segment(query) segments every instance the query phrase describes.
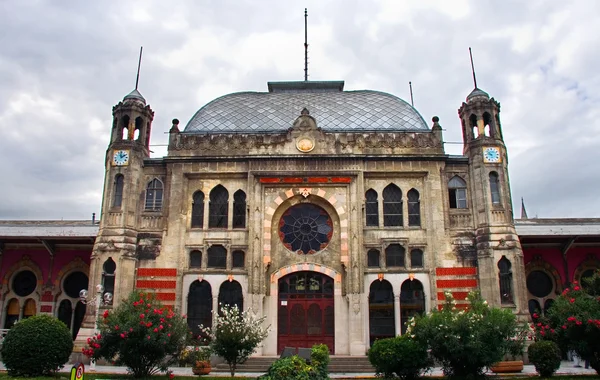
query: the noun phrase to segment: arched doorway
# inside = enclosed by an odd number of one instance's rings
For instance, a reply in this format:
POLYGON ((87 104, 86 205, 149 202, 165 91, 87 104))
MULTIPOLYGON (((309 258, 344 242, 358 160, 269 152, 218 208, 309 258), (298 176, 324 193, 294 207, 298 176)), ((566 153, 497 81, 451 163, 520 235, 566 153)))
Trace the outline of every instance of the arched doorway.
POLYGON ((425 314, 425 297, 422 284, 420 281, 413 279, 404 281, 401 286, 400 304, 401 324, 401 334, 405 333, 407 328, 406 324, 413 316, 425 314))
POLYGON ((332 278, 320 273, 307 271, 293 273, 284 277, 279 280, 278 311, 278 353, 282 352, 285 347, 302 347, 309 348, 316 344, 325 343, 329 348, 331 354, 335 353, 334 340, 334 283, 332 278))
POLYGON ((386 280, 374 280, 370 287, 369 298, 369 339, 371 347, 376 340, 379 339, 394 337, 396 335, 395 326, 394 297, 392 285, 386 280))
POLYGON ((196 280, 190 285, 188 297, 188 315, 187 319, 188 325, 195 337, 200 336, 200 330, 199 325, 203 325, 205 327, 212 327, 212 312, 213 308, 212 303, 212 290, 210 284, 206 281, 202 281, 196 280))

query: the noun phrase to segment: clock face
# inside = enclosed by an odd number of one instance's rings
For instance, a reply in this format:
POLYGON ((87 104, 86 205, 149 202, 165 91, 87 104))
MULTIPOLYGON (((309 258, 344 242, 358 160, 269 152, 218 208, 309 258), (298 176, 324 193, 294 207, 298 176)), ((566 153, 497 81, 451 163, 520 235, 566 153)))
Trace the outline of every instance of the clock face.
POLYGON ((117 166, 123 166, 128 164, 129 158, 129 151, 127 150, 117 150, 119 151, 115 151, 113 158, 113 164, 117 166))
POLYGON ((484 162, 489 163, 497 163, 501 162, 501 157, 499 148, 495 147, 484 147, 483 150, 483 154, 484 162))

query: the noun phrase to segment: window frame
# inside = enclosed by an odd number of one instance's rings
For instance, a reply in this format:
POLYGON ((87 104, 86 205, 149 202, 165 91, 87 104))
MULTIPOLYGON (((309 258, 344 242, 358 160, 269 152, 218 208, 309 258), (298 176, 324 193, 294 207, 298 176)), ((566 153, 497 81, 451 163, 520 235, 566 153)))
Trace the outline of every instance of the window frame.
POLYGON ((162 211, 164 191, 164 185, 162 181, 158 178, 154 178, 148 183, 146 187, 145 198, 145 204, 144 211, 149 212, 158 212, 162 211))

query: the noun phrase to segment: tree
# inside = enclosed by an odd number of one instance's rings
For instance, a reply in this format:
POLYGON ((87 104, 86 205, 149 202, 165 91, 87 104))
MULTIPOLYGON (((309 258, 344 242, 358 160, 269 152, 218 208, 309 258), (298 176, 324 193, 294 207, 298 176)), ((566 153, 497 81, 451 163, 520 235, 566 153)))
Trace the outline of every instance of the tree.
POLYGON ((133 376, 137 378, 148 377, 158 372, 167 372, 169 366, 177 362, 179 353, 183 350, 186 343, 186 339, 190 333, 184 318, 169 308, 162 305, 153 295, 139 292, 132 292, 127 301, 122 303, 111 312, 105 311, 99 324, 100 334, 88 339, 88 348, 82 349, 85 355, 96 360, 103 358, 117 365, 124 365, 133 376))
POLYGON ((201 331, 208 336, 210 343, 210 347, 213 353, 221 357, 228 363, 232 378, 235 374, 236 366, 244 362, 255 350, 258 346, 266 337, 268 333, 268 328, 263 328, 262 326, 267 316, 258 318, 249 310, 240 312, 237 306, 221 305, 219 312, 215 314, 215 322, 212 328, 205 327, 200 325, 201 331))

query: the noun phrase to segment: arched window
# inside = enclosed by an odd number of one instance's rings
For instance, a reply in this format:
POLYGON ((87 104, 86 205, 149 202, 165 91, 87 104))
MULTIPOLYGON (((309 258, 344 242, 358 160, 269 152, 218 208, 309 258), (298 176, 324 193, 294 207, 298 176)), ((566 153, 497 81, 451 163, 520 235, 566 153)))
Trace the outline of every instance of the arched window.
POLYGON ((365 194, 366 201, 365 206, 366 226, 379 226, 378 200, 378 195, 376 191, 370 188, 365 194))
POLYGON ((219 307, 219 312, 223 305, 237 306, 240 313, 243 311, 243 297, 242 288, 240 284, 234 280, 223 282, 221 286, 220 286, 218 299, 219 307))
POLYGON ((405 267, 405 248, 398 244, 391 244, 386 247, 385 251, 386 261, 386 265, 389 269, 389 267, 405 267))
POLYGON ((410 279, 404 281, 401 286, 400 300, 401 320, 401 333, 404 334, 407 329, 407 322, 413 317, 417 315, 421 315, 425 313, 425 296, 423 286, 421 282, 415 279, 411 280, 410 279))
POLYGON ((422 268, 423 266, 423 251, 420 249, 412 249, 410 254, 411 258, 411 268, 422 268))
POLYGON ((208 262, 207 264, 208 268, 214 268, 225 269, 226 267, 227 256, 227 252, 225 247, 221 245, 213 245, 208 249, 207 254, 208 262))
POLYGON ((60 302, 57 315, 58 319, 64 323, 67 327, 67 328, 71 329, 73 310, 71 301, 67 299, 65 299, 60 302))
POLYGON ((146 192, 145 211, 160 211, 162 207, 163 199, 163 185, 161 181, 155 178, 147 186, 146 192))
POLYGON ((246 194, 241 190, 237 190, 234 194, 233 214, 232 227, 235 228, 245 228, 246 224, 246 194))
POLYGON ((369 337, 371 347, 377 339, 394 337, 396 334, 395 326, 394 295, 392 285, 386 280, 376 280, 370 285, 369 300, 369 337))
POLYGON ((383 191, 383 204, 384 222, 384 226, 403 226, 402 205, 402 193, 400 188, 393 184, 389 184, 383 191))
POLYGON ((467 209, 466 189, 467 190, 466 182, 458 176, 453 176, 448 183, 449 197, 449 204, 450 208, 467 209))
POLYGON ((143 126, 143 120, 141 117, 137 117, 135 120, 135 129, 133 137, 134 140, 140 141, 141 137, 141 133, 143 126))
POLYGON ((380 266, 380 251, 376 249, 370 249, 367 253, 367 266, 370 268, 379 268, 380 266))
POLYGON ((537 269, 532 271, 527 275, 526 282, 527 289, 529 293, 530 299, 528 303, 530 314, 537 313, 540 315, 544 315, 552 301, 556 294, 556 284, 553 278, 545 270, 537 269), (542 308, 542 304, 545 306, 542 308))
POLYGON ((228 218, 228 192, 222 185, 218 185, 210 192, 209 215, 209 228, 227 228, 228 218))
POLYGON ((121 139, 124 140, 128 140, 129 138, 129 125, 130 119, 128 115, 126 115, 121 118, 121 139))
POLYGON ((242 250, 237 250, 232 252, 232 267, 235 268, 244 268, 245 266, 245 254, 242 250))
POLYGON ((469 117, 471 128, 472 129, 474 138, 478 138, 479 136, 479 131, 477 123, 477 117, 475 114, 471 114, 470 119, 469 117))
POLYGON ((117 174, 115 177, 114 186, 113 207, 118 207, 120 208, 122 204, 123 191, 124 185, 124 176, 121 174, 117 174))
POLYGON ((420 211, 420 202, 419 193, 416 189, 412 189, 407 193, 408 203, 408 226, 421 226, 420 211))
POLYGON ((514 304, 512 281, 513 282, 511 269, 512 265, 510 261, 504 256, 498 261, 499 275, 500 295, 502 304, 514 304))
POLYGON ((205 197, 203 191, 196 191, 193 195, 192 211, 191 228, 203 228, 204 212, 204 199, 205 197))
POLYGON ((36 303, 33 299, 29 298, 25 302, 23 309, 23 318, 25 319, 30 317, 36 315, 37 311, 36 303))
POLYGON ((194 250, 190 252, 190 268, 201 268, 202 262, 202 252, 198 250, 194 250))
POLYGON ((212 290, 210 284, 206 281, 201 281, 195 280, 190 286, 188 295, 187 320, 188 325, 195 337, 199 336, 201 333, 199 325, 209 328, 212 327, 212 313, 213 307, 212 302, 212 290))
POLYGON ((13 297, 8 303, 6 307, 6 315, 4 325, 4 329, 9 329, 18 321, 20 313, 20 308, 19 301, 13 297))
POLYGON ((484 127, 484 131, 486 136, 492 137, 496 137, 494 135, 494 131, 492 122, 493 118, 491 116, 487 111, 483 115, 484 127))
POLYGON ((499 181, 498 174, 495 172, 490 172, 489 175, 490 188, 492 203, 495 204, 500 204, 500 200, 499 181))
POLYGON ((116 264, 110 256, 103 264, 103 272, 102 276, 103 278, 104 294, 109 293, 114 295, 115 283, 115 276, 116 264))

